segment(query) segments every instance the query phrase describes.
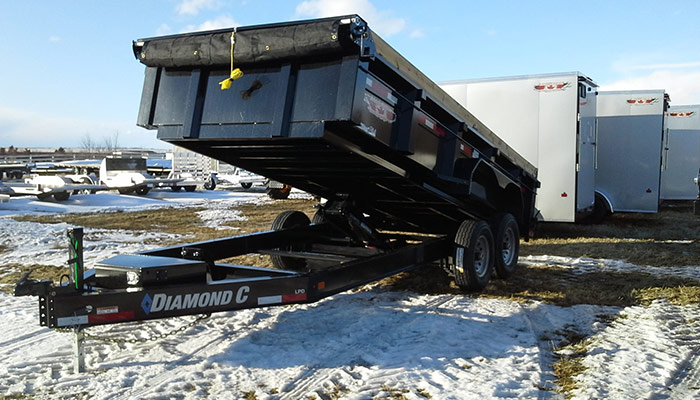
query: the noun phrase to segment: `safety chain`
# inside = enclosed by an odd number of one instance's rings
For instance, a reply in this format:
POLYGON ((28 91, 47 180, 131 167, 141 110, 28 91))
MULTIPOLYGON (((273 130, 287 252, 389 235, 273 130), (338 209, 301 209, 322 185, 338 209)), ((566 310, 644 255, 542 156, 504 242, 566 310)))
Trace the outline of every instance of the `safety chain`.
MULTIPOLYGON (((89 334, 84 329, 83 333, 85 337, 99 341, 120 344, 131 343, 129 344, 144 343, 151 341, 157 341, 182 332, 192 327, 201 321, 210 317, 210 314, 204 314, 197 317, 196 319, 173 330, 168 332, 159 334, 146 338, 137 338, 125 339, 89 334)), ((63 333, 73 333, 75 330, 69 329, 54 328, 55 331, 63 333)))

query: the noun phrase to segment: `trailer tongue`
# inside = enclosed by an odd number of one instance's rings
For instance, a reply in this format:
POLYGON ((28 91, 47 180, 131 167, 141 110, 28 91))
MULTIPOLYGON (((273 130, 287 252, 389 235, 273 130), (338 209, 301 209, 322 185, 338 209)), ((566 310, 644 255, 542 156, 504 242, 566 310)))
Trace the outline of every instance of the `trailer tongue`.
POLYGON ((50 327, 78 327, 281 304, 310 302, 430 262, 440 263, 463 289, 480 290, 487 284, 493 272, 504 279, 513 273, 517 261, 519 237, 527 237, 533 225, 537 170, 376 35, 359 16, 352 16, 136 40, 133 51, 146 68, 138 125, 158 131, 158 138, 329 199, 311 219, 297 210, 281 213, 273 222, 271 231, 113 257, 83 272, 79 233, 70 233, 72 271, 70 282, 61 285, 25 278, 16 286, 16 293, 40 296, 40 324, 50 327), (269 254, 276 269, 226 264, 219 261, 246 253, 269 254))

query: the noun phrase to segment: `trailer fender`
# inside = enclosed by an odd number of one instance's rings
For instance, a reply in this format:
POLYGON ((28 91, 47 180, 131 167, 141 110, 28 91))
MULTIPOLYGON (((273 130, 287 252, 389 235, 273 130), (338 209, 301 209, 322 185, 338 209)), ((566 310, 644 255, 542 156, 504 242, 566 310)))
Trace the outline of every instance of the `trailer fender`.
POLYGON ((615 212, 611 201, 608 196, 604 193, 596 189, 595 193, 595 197, 594 210, 598 210, 598 207, 605 207, 601 210, 604 210, 605 214, 611 214, 615 212))

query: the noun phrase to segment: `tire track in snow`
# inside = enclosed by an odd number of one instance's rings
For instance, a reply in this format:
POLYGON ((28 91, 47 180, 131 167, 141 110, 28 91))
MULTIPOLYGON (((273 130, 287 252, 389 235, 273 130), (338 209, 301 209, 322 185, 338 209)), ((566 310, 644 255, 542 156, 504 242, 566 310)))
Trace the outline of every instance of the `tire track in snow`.
POLYGON ((593 337, 593 347, 583 362, 587 369, 575 378, 579 387, 571 393, 573 398, 646 398, 681 399, 697 397, 700 393, 697 377, 700 367, 698 353, 700 349, 700 310, 696 305, 684 306, 677 306, 665 300, 657 300, 648 306, 635 306, 626 308, 623 314, 606 329, 593 337))
MULTIPOLYGON (((293 381, 282 388, 279 400, 294 400, 306 398, 310 395, 315 395, 324 400, 332 397, 325 391, 331 391, 336 387, 342 387, 346 390, 352 392, 352 388, 346 386, 347 378, 352 382, 360 381, 360 375, 352 371, 353 366, 346 366, 334 371, 329 377, 329 368, 322 367, 330 361, 342 358, 343 354, 332 353, 320 360, 316 367, 312 367, 306 370, 293 381)), ((409 321, 402 321, 402 325, 408 325, 421 317, 424 312, 439 312, 438 308, 455 299, 454 296, 444 295, 431 300, 421 305, 424 311, 414 315, 409 321)), ((375 381, 383 381, 354 387, 361 392, 376 391, 386 381, 396 377, 404 371, 396 368, 395 371, 376 377, 375 381)), ((371 332, 363 332, 366 337, 376 337, 378 332, 383 330, 385 326, 375 326, 371 332)), ((346 355, 350 358, 357 358, 352 350, 346 355)), ((381 305, 374 305, 374 307, 381 307, 381 305)), ((397 330, 402 329, 398 326, 397 330)), ((366 394, 371 397, 370 393, 366 394)), ((378 301, 386 301, 382 299, 378 301)))
MULTIPOLYGON (((268 315, 261 319, 255 318, 258 313, 243 327, 239 327, 237 331, 234 335, 227 335, 226 332, 219 332, 219 335, 193 350, 186 353, 175 360, 169 362, 164 366, 162 371, 151 377, 147 377, 147 384, 137 388, 127 388, 127 392, 116 398, 122 400, 137 399, 141 399, 151 395, 168 382, 177 382, 185 375, 191 371, 183 366, 188 362, 195 359, 210 350, 215 351, 217 346, 225 342, 227 345, 240 339, 253 332, 243 328, 248 327, 254 327, 257 329, 264 329, 277 319, 278 313, 272 312, 270 313, 262 312, 268 315)), ((186 337, 186 343, 201 342, 201 336, 206 336, 210 335, 213 328, 217 328, 221 331, 221 327, 211 326, 215 323, 208 323, 206 329, 196 335, 187 335, 186 331, 181 334, 186 337)), ((220 319, 224 319, 230 317, 229 313, 221 315, 220 319)))
POLYGON ((678 347, 686 347, 690 349, 688 356, 680 363, 677 370, 669 381, 667 388, 667 393, 660 393, 658 398, 667 398, 673 400, 678 400, 696 397, 700 397, 700 309, 687 307, 683 309, 677 309, 674 313, 677 320, 682 321, 676 331, 677 335, 674 339, 678 347))
POLYGON ((7 354, 19 348, 33 344, 42 341, 46 339, 51 335, 55 333, 54 331, 42 329, 43 330, 36 330, 30 333, 17 337, 11 339, 0 343, 0 354, 7 354))

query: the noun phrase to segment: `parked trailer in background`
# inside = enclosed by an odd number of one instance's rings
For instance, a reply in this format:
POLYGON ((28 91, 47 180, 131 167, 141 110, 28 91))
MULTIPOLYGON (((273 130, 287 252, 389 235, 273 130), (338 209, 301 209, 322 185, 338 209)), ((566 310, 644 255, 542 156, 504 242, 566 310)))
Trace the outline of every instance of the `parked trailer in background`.
POLYGON ((700 168, 700 105, 680 105, 669 107, 666 116, 666 135, 664 141, 663 161, 661 175, 661 199, 670 201, 681 200, 695 200, 698 195, 698 187, 693 181, 698 175, 700 168))
POLYGON ((576 72, 441 82, 441 87, 471 113, 538 169, 538 180, 542 183, 537 193, 536 207, 539 211, 541 220, 549 222, 575 222, 593 211, 594 203, 595 174, 594 170, 595 140, 596 84, 589 78, 576 72))
POLYGON ((598 133, 596 159, 596 215, 603 215, 614 212, 635 212, 654 213, 658 211, 660 187, 661 160, 664 129, 664 113, 668 106, 668 96, 664 90, 635 90, 633 91, 601 91, 598 96, 597 111, 598 133))
MULTIPOLYGON (((153 187, 172 187, 180 184, 185 180, 181 178, 155 178, 148 173, 147 160, 141 157, 129 157, 111 156, 105 158, 101 161, 99 177, 100 183, 108 188, 118 190, 120 194, 130 194, 135 193, 139 195, 146 195, 153 187)), ((184 190, 193 191, 196 189, 196 185, 187 185, 184 190)))
POLYGON ((189 191, 193 187, 201 186, 208 190, 214 190, 217 184, 216 172, 219 165, 218 161, 214 159, 178 146, 173 146, 172 159, 172 171, 169 177, 175 179, 182 179, 184 180, 170 186, 173 191, 179 191, 182 187, 189 191))
POLYGON ((15 288, 16 295, 39 295, 42 326, 79 329, 94 325, 294 303, 308 303, 428 263, 444 269, 464 290, 481 290, 494 273, 502 279, 516 272, 520 237, 528 238, 533 227, 537 170, 374 33, 359 16, 350 16, 240 28, 140 40, 134 43, 135 56, 147 66, 138 124, 158 131, 158 138, 294 186, 326 200, 312 219, 300 211, 287 211, 276 216, 270 231, 112 257, 83 272, 80 230, 70 230, 71 282, 59 285, 23 278, 15 288), (222 260, 249 253, 268 253, 276 269, 227 264, 222 260))

